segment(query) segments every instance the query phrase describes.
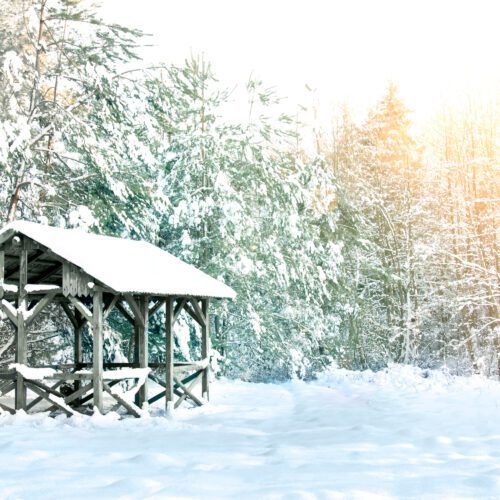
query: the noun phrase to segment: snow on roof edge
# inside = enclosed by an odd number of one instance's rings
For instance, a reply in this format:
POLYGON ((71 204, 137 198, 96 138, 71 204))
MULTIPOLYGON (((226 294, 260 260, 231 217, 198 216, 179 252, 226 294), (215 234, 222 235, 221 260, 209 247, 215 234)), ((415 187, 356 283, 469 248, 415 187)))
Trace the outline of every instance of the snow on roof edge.
POLYGON ((0 229, 0 243, 11 236, 8 231, 19 232, 48 248, 60 257, 74 264, 91 276, 119 293, 144 294, 160 296, 178 296, 234 299, 237 293, 224 283, 152 244, 143 240, 134 240, 85 232, 80 229, 59 228, 27 221, 14 221, 0 229))

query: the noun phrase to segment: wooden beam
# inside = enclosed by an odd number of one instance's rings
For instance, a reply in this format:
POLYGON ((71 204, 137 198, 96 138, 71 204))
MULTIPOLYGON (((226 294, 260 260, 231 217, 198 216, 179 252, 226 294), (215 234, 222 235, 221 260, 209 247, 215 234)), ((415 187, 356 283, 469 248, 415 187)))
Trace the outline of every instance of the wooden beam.
POLYGON ((133 316, 124 308, 122 304, 118 301, 115 305, 115 306, 129 322, 133 325, 134 325, 135 321, 133 316))
POLYGON ((0 300, 2 300, 4 295, 4 291, 3 287, 5 278, 5 252, 2 250, 0 250, 0 300))
POLYGON ((183 390, 183 394, 176 403, 174 407, 177 408, 187 396, 197 405, 200 406, 204 405, 202 401, 192 393, 193 388, 197 385, 200 375, 203 376, 203 371, 190 383, 189 387, 185 385, 180 381, 176 378, 174 378, 175 383, 183 390))
MULTIPOLYGON (((26 292, 25 287, 27 283, 28 257, 28 251, 24 244, 20 252, 19 263, 18 301, 17 308, 16 348, 15 353, 15 362, 21 364, 25 365, 27 361, 27 340, 25 318, 27 307, 26 292)), ((16 410, 26 410, 26 385, 23 377, 18 371, 16 381, 15 406, 16 410)))
POLYGON ((6 299, 2 299, 0 302, 0 307, 7 317, 12 323, 17 329, 17 311, 15 307, 8 301, 6 299))
POLYGON ((15 382, 11 382, 7 384, 1 387, 3 388, 0 391, 0 396, 8 393, 15 389, 16 385, 16 383, 15 382))
POLYGON ((163 305, 165 303, 165 299, 161 298, 163 299, 158 299, 154 305, 150 308, 149 307, 148 316, 149 318, 153 316, 163 305))
POLYGON ((190 305, 188 301, 187 300, 184 304, 184 310, 194 319, 196 323, 200 324, 200 326, 202 326, 199 319, 196 314, 192 307, 190 305))
POLYGON ((0 404, 0 409, 1 409, 11 414, 15 414, 15 410, 9 407, 8 406, 1 403, 0 404))
POLYGON ((58 292, 59 291, 55 291, 48 294, 41 299, 32 309, 28 311, 25 318, 26 326, 29 326, 34 320, 37 316, 53 299, 58 292))
MULTIPOLYGON (((68 298, 78 311, 83 315, 84 319, 90 323, 92 323, 93 319, 93 315, 90 311, 80 300, 70 295, 69 294, 68 298)), ((102 292, 94 292, 96 293, 100 293, 101 295, 101 303, 102 301, 102 292)))
POLYGON ((106 320, 114 308, 119 298, 119 296, 117 295, 113 295, 113 297, 110 303, 106 305, 105 309, 103 313, 103 319, 106 320))
POLYGON ((199 304, 197 299, 190 299, 190 302, 193 306, 196 314, 199 319, 198 320, 198 324, 199 322, 200 326, 204 326, 206 324, 206 320, 207 321, 202 309, 199 304))
POLYGON ((102 291, 95 291, 93 298, 93 314, 92 321, 93 343, 93 400, 94 406, 99 412, 103 413, 103 295, 102 291))
POLYGON ((88 383, 77 390, 65 398, 66 405, 67 404, 68 404, 79 399, 94 387, 92 383, 88 383))
MULTIPOLYGON (((81 364, 83 360, 83 348, 82 339, 83 329, 85 326, 86 322, 80 312, 75 308, 74 318, 75 316, 74 337, 74 359, 75 369, 78 370, 81 368, 81 364)), ((75 381, 74 384, 77 391, 80 389, 81 385, 80 381, 75 381)))
POLYGON ((154 403, 165 396, 166 392, 164 389, 163 391, 148 399, 148 404, 150 405, 154 403))
POLYGON ((74 362, 76 370, 80 369, 83 360, 82 337, 83 329, 85 326, 86 322, 81 314, 78 310, 75 310, 75 317, 77 325, 75 329, 74 350, 74 362))
POLYGON ((75 329, 79 326, 75 315, 76 313, 76 309, 74 314, 66 302, 60 302, 60 304, 65 313, 75 329))
POLYGON ((33 381, 26 381, 25 383, 31 391, 32 391, 36 394, 49 402, 54 406, 55 406, 65 413, 68 417, 75 413, 71 409, 64 404, 62 404, 64 400, 58 402, 59 397, 55 396, 50 393, 43 390, 33 383, 33 381))
POLYGON ((173 318, 173 324, 175 324, 187 301, 187 298, 183 298, 178 300, 176 305, 175 308, 173 318))
POLYGON ((111 396, 131 414, 137 418, 141 417, 140 413, 140 409, 132 403, 128 402, 117 393, 113 392, 108 384, 104 383, 104 390, 111 396))
MULTIPOLYGON (((93 394, 90 394, 84 397, 79 401, 80 405, 83 405, 89 401, 93 398, 93 394)), ((111 387, 121 382, 121 380, 114 380, 109 382, 108 386, 111 387)))
MULTIPOLYGON (((27 405, 26 410, 27 412, 42 401, 45 399, 40 396, 39 396, 33 400, 27 405)), ((55 389, 60 386, 65 382, 61 380, 62 381, 58 381, 54 386, 53 384, 52 389, 55 389)))
POLYGON ((167 412, 173 410, 174 384, 173 376, 174 374, 174 361, 173 357, 174 347, 173 318, 174 320, 173 301, 173 297, 167 297, 166 302, 166 321, 165 325, 166 337, 166 349, 165 347, 166 357, 165 361, 166 375, 165 386, 166 392, 165 396, 166 402, 166 408, 167 412))
POLYGON ((0 234, 0 246, 2 246, 10 240, 10 238, 12 238, 16 232, 14 229, 9 229, 0 234))
POLYGON ((131 309, 134 315, 134 319, 140 322, 140 324, 144 326, 145 324, 145 320, 143 312, 140 306, 133 296, 129 294, 125 294, 124 297, 127 303, 131 309))
MULTIPOLYGON (((28 256, 30 263, 32 263, 38 260, 47 254, 46 253, 46 252, 39 250, 37 250, 33 256, 28 256)), ((6 271, 5 274, 5 279, 9 279, 19 271, 19 267, 17 265, 12 268, 6 271)))
MULTIPOLYGON (((210 348, 209 318, 208 313, 209 303, 209 299, 202 299, 202 313, 206 320, 203 325, 201 325, 202 340, 201 344, 201 354, 203 359, 209 358, 210 348)), ((209 400, 209 362, 204 370, 202 378, 202 395, 204 399, 209 400)))
POLYGON ((55 390, 57 385, 61 385, 60 384, 56 384, 53 388, 37 380, 30 379, 26 379, 25 383, 29 382, 29 383, 38 387, 46 392, 55 396, 59 398, 63 398, 63 395, 59 392, 55 390))
POLYGON ((32 282, 36 283, 48 278, 52 276, 62 269, 62 263, 58 262, 47 269, 41 273, 31 278, 32 282))
MULTIPOLYGON (((136 327, 138 335, 137 338, 137 347, 139 368, 148 368, 148 315, 149 311, 148 306, 149 298, 144 296, 138 298, 138 304, 140 308, 143 321, 142 324, 136 317, 136 327)), ((140 388, 137 394, 137 404, 141 409, 147 403, 148 399, 147 376, 144 383, 140 388)))
POLYGON ((93 372, 89 372, 91 373, 56 373, 51 376, 51 379, 58 380, 70 381, 79 380, 93 380, 93 372))

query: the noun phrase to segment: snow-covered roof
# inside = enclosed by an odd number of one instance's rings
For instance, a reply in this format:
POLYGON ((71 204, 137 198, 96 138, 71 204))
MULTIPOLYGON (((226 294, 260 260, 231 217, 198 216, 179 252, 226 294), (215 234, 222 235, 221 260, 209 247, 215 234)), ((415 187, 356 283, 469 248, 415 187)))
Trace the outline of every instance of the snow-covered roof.
POLYGON ((65 229, 24 221, 16 221, 5 226, 0 232, 0 241, 13 232, 20 233, 44 246, 63 259, 77 266, 93 278, 117 292, 168 296, 166 295, 220 298, 234 298, 237 294, 230 287, 157 247, 147 242, 94 234, 75 229, 65 229))

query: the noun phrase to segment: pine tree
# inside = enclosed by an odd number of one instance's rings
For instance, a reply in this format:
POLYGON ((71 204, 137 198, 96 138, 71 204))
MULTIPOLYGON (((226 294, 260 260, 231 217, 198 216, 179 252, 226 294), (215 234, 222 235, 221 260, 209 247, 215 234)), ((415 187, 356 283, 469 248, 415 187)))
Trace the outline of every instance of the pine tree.
POLYGON ((231 284, 239 294, 235 302, 216 307, 213 328, 214 346, 225 358, 226 372, 249 378, 285 378, 295 373, 303 375, 328 361, 324 343, 333 330, 326 304, 330 299, 328 284, 334 280, 340 257, 338 243, 320 237, 322 231, 334 232, 336 215, 325 201, 325 194, 331 198, 334 180, 319 162, 300 159, 294 154, 294 123, 286 116, 273 116, 276 100, 272 93, 253 80, 248 85, 250 107, 248 123, 228 123, 223 113, 229 95, 219 90, 209 65, 197 58, 186 62, 185 67, 167 67, 160 78, 149 83, 156 97, 151 103, 151 113, 157 118, 159 142, 156 151, 165 165, 163 184, 170 206, 163 219, 159 241, 166 249, 231 284))
POLYGON ((135 51, 141 35, 138 31, 106 24, 75 0, 39 0, 27 3, 2 0, 0 4, 4 23, 0 45, 0 65, 2 72, 0 83, 0 100, 3 120, 0 126, 0 173, 2 181, 5 217, 10 221, 18 217, 33 219, 47 218, 56 223, 112 224, 115 230, 141 231, 144 221, 144 214, 155 201, 154 160, 144 140, 147 134, 148 119, 142 112, 139 85, 129 64, 136 59, 135 51))

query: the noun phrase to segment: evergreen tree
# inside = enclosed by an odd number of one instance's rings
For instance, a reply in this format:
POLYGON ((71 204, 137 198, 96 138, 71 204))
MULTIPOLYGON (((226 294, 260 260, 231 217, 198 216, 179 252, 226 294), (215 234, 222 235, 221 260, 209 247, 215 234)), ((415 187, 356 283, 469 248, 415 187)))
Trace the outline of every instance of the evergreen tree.
POLYGON ((229 94, 219 91, 209 65, 198 59, 186 61, 186 66, 167 68, 161 78, 151 81, 152 95, 159 96, 151 102, 152 112, 157 120, 160 140, 156 150, 165 165, 163 183, 170 206, 163 220, 159 240, 166 249, 231 284, 239 294, 236 302, 216 307, 213 329, 214 346, 227 360, 227 372, 250 378, 283 378, 295 373, 305 375, 328 361, 323 343, 334 331, 329 315, 329 283, 334 282, 340 257, 338 243, 321 237, 324 230, 334 234, 336 215, 326 201, 335 194, 334 178, 317 161, 301 160, 293 153, 294 125, 287 116, 272 117, 275 97, 257 82, 251 81, 248 86, 251 108, 248 123, 228 124, 222 113, 229 94))
POLYGON ((103 22, 77 0, 38 0, 26 3, 1 0, 2 20, 0 46, 0 103, 2 110, 2 121, 0 125, 0 171, 4 214, 9 221, 18 217, 33 219, 47 218, 55 223, 76 224, 111 224, 115 231, 123 230, 140 232, 148 218, 149 207, 157 201, 153 168, 156 162, 143 142, 147 135, 148 119, 141 107, 141 92, 128 63, 137 59, 135 51, 140 38, 140 32, 103 22))

